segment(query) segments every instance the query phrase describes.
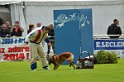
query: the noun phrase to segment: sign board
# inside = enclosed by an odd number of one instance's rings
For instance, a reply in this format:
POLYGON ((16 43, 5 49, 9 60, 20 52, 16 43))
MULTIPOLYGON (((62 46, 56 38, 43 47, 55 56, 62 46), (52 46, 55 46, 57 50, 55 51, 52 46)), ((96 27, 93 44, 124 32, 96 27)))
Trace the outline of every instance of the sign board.
POLYGON ((109 40, 105 39, 107 40, 94 40, 94 51, 95 53, 101 50, 105 50, 106 51, 112 52, 112 51, 118 54, 119 57, 123 57, 124 59, 124 40, 122 39, 115 40, 113 39, 107 39, 109 40))
MULTIPOLYGON (((74 61, 76 61, 80 54, 83 50, 87 51, 92 54, 93 54, 93 46, 92 29, 92 9, 68 9, 64 10, 54 10, 54 24, 55 40, 55 54, 59 54, 65 52, 71 52, 73 53, 75 57, 74 61)), ((83 55, 84 58, 87 55, 83 55)))
POLYGON ((9 38, 0 38, 0 61, 8 61, 23 60, 29 60, 30 59, 29 46, 24 44, 25 38, 21 37, 16 38, 18 37, 12 38, 13 37, 9 38))

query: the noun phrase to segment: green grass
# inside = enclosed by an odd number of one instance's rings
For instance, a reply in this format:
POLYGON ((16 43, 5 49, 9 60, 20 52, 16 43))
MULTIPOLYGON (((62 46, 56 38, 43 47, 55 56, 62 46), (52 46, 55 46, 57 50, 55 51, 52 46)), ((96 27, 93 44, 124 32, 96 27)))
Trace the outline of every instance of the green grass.
POLYGON ((37 71, 31 71, 30 68, 30 62, 24 62, 20 61, 12 62, 0 62, 0 82, 124 82, 124 59, 120 59, 118 63, 119 64, 96 64, 94 65, 94 69, 75 69, 74 71, 73 67, 69 67, 69 65, 62 65, 56 70, 52 70, 53 69, 53 65, 50 65, 51 70, 44 70, 42 69, 39 60, 38 63, 38 67, 37 71))

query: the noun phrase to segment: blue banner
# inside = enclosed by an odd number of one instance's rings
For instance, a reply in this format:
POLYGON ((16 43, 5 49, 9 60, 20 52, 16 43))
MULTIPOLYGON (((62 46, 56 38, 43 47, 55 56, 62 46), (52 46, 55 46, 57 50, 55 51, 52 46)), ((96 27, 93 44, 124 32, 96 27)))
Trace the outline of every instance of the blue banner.
MULTIPOLYGON (((58 54, 65 52, 71 52, 73 53, 75 57, 74 61, 77 61, 77 58, 79 58, 79 54, 80 55, 82 51, 87 51, 91 54, 93 54, 93 44, 92 27, 92 9, 69 9, 67 10, 54 10, 54 23, 55 39, 55 53, 58 54)), ((81 57, 85 57, 88 55, 86 54, 85 56, 85 54, 81 57)))
POLYGON ((74 61, 76 61, 80 53, 80 42, 79 31, 79 27, 78 14, 78 10, 76 9, 70 9, 68 10, 54 10, 54 23, 55 39, 55 54, 59 54, 65 52, 71 52, 73 53, 75 57, 74 61))
POLYGON ((124 50, 124 40, 94 40, 94 50, 124 50))
MULTIPOLYGON (((80 18, 79 23, 80 27, 79 25, 80 31, 81 38, 80 36, 81 40, 81 51, 87 51, 92 55, 94 54, 93 50, 94 52, 93 48, 94 44, 93 46, 93 31, 92 26, 93 28, 92 21, 92 9, 80 9, 79 11, 80 13, 79 14, 80 18)), ((87 55, 88 54, 83 54, 82 57, 86 57, 87 55)))
POLYGON ((0 38, 0 44, 8 44, 6 45, 11 44, 21 44, 25 42, 25 38, 23 37, 16 38, 18 37, 14 38, 10 37, 11 38, 0 38))

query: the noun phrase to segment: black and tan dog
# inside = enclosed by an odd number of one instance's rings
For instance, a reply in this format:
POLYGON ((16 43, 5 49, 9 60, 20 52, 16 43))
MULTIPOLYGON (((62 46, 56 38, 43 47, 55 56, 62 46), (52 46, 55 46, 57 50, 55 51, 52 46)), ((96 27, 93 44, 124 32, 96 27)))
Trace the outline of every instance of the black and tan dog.
POLYGON ((75 70, 75 67, 73 63, 74 55, 70 52, 65 52, 57 55, 49 56, 48 63, 49 61, 49 66, 52 62, 54 65, 54 66, 53 70, 56 70, 59 66, 60 64, 66 60, 69 62, 71 68, 72 65, 75 70))

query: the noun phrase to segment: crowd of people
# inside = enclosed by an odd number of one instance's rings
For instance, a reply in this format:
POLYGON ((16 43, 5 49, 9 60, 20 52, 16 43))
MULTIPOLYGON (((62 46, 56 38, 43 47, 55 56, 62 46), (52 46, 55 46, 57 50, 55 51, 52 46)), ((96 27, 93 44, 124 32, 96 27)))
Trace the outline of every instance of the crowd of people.
POLYGON ((19 21, 15 21, 15 24, 12 26, 11 26, 9 21, 6 21, 4 25, 3 23, 1 27, 0 25, 0 37, 4 38, 7 37, 15 36, 19 37, 23 35, 22 34, 24 31, 23 27, 20 25, 19 21))

